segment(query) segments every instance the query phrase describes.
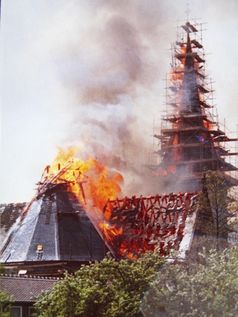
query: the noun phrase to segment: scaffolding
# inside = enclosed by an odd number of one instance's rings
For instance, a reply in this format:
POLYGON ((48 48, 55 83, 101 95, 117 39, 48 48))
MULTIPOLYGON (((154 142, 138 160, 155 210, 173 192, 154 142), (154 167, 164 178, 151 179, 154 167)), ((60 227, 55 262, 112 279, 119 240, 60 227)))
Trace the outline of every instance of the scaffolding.
POLYGON ((203 24, 187 22, 177 31, 177 40, 172 46, 172 55, 171 72, 167 75, 166 84, 166 105, 168 105, 166 113, 162 116, 160 133, 154 133, 154 137, 159 140, 159 149, 155 152, 161 156, 161 163, 150 166, 154 173, 160 176, 165 176, 173 182, 176 175, 176 184, 179 184, 179 190, 198 190, 204 173, 209 170, 218 171, 226 178, 229 186, 237 185, 237 179, 233 172, 237 172, 236 158, 238 154, 237 145, 233 151, 228 145, 238 141, 238 137, 229 137, 226 133, 226 127, 221 128, 219 122, 216 108, 213 101, 214 97, 213 82, 207 77, 205 66, 206 61, 204 49, 202 44, 203 24))

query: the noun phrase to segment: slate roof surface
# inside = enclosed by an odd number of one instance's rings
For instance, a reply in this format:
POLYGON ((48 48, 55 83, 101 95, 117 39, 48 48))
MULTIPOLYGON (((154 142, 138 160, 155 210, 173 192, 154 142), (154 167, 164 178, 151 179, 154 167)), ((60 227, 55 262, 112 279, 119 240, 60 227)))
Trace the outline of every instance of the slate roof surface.
POLYGON ((0 215, 1 219, 0 224, 0 228, 3 228, 7 232, 16 220, 19 215, 26 205, 26 203, 12 203, 10 204, 0 204, 0 215))
POLYGON ((41 261, 77 261, 82 262, 100 260, 104 257, 107 250, 104 242, 91 222, 82 206, 72 192, 68 192, 64 187, 60 186, 50 193, 33 200, 27 211, 23 216, 19 217, 8 233, 8 235, 0 253, 0 262, 5 263, 41 261), (37 248, 38 244, 43 246, 43 252, 39 259, 37 248))
POLYGON ((0 275, 0 290, 8 293, 11 297, 11 301, 16 302, 35 302, 36 300, 43 292, 51 290, 56 283, 61 279, 57 278, 46 278, 34 276, 28 276, 6 275, 0 275))

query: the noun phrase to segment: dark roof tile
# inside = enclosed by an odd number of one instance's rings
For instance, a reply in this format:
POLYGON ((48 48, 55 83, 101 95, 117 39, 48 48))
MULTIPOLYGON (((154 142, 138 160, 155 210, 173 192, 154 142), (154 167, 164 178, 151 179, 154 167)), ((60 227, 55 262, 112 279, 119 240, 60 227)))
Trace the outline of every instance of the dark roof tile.
POLYGON ((11 275, 0 275, 0 290, 5 292, 10 295, 13 302, 35 302, 36 300, 43 292, 50 291, 53 287, 61 279, 53 278, 46 278, 34 276, 34 277, 23 276, 11 275))

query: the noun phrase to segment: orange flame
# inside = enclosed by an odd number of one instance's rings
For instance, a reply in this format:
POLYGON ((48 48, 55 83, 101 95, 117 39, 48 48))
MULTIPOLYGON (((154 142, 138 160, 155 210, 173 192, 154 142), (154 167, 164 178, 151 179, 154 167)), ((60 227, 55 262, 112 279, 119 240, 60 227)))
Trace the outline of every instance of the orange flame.
POLYGON ((170 74, 170 79, 173 83, 174 82, 182 81, 184 76, 184 70, 185 58, 186 48, 187 50, 186 45, 181 45, 180 48, 179 54, 182 54, 180 55, 185 57, 181 57, 180 62, 180 64, 175 66, 172 70, 170 74))
POLYGON ((96 159, 90 158, 84 161, 76 157, 77 152, 77 148, 70 148, 67 150, 60 149, 54 161, 51 166, 47 166, 44 175, 44 181, 49 180, 53 180, 53 183, 62 183, 67 182, 69 188, 77 197, 81 203, 85 205, 89 204, 91 209, 93 207, 97 209, 102 210, 108 200, 116 199, 121 192, 121 185, 123 181, 122 175, 118 172, 110 169, 97 160, 96 159))
POLYGON ((121 227, 119 228, 111 226, 109 223, 105 222, 101 222, 99 225, 99 227, 102 231, 105 238, 106 237, 107 240, 110 241, 116 237, 117 236, 119 236, 123 234, 123 229, 121 227))

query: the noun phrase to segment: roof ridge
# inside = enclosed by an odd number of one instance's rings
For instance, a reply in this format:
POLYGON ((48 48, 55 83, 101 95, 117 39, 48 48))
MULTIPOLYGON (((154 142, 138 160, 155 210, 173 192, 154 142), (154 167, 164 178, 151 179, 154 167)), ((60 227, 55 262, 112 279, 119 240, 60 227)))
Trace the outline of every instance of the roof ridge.
POLYGON ((47 276, 31 275, 26 275, 10 274, 2 273, 1 275, 0 273, 0 277, 14 278, 25 279, 29 279, 46 280, 62 280, 62 278, 61 277, 47 276))

